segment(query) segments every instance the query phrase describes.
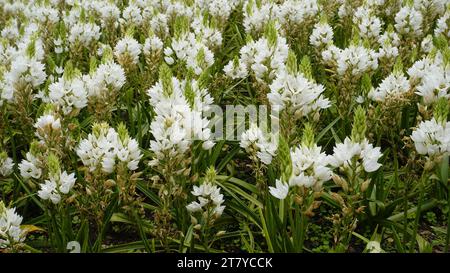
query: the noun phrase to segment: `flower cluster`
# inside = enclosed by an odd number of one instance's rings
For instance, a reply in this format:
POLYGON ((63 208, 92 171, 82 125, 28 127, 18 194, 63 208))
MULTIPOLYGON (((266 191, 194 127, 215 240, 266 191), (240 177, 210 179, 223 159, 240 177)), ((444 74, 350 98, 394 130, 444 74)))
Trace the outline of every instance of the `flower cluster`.
POLYGON ((134 139, 129 137, 127 132, 123 127, 119 128, 119 132, 112 128, 106 123, 98 123, 93 125, 92 129, 92 133, 89 134, 86 139, 81 140, 76 150, 77 155, 79 156, 85 166, 92 172, 100 170, 108 174, 113 172, 118 164, 123 164, 130 170, 136 170, 142 155, 139 149, 138 142, 134 139))
POLYGON ((25 239, 25 232, 20 226, 23 220, 22 216, 18 215, 15 208, 6 208, 3 202, 0 201, 0 248, 6 248, 19 243, 23 242, 25 239))
POLYGON ((263 130, 256 125, 257 124, 251 123, 249 129, 242 133, 240 143, 240 147, 244 148, 248 153, 256 155, 259 160, 263 163, 267 165, 271 163, 273 158, 276 154, 277 146, 277 140, 274 135, 270 135, 264 134, 263 130))

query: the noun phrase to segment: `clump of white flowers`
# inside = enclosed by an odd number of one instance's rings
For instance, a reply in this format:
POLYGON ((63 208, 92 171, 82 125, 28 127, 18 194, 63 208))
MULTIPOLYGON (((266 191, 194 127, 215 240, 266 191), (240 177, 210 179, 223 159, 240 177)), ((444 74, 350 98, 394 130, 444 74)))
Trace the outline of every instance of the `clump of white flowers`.
POLYGON ((65 68, 63 77, 61 77, 55 82, 51 84, 48 88, 48 94, 42 94, 42 98, 44 102, 53 104, 59 109, 61 110, 64 115, 68 115, 76 111, 80 111, 82 109, 87 106, 87 96, 88 94, 86 86, 81 74, 78 70, 73 70, 70 63, 65 68))
POLYGON ((418 153, 423 155, 434 156, 442 155, 446 153, 450 153, 450 123, 447 119, 448 111, 448 99, 442 98, 436 103, 434 116, 431 120, 423 121, 419 124, 417 128, 412 132, 411 137, 418 153))
POLYGON ((433 59, 429 57, 424 58, 415 62, 412 67, 409 68, 407 72, 413 85, 416 89, 416 94, 422 97, 424 105, 429 105, 435 102, 441 97, 450 98, 450 94, 448 90, 450 86, 450 66, 443 61, 439 54, 433 59))
POLYGON ((333 154, 329 158, 330 165, 337 168, 342 168, 343 170, 352 169, 355 171, 361 167, 362 167, 364 171, 368 173, 373 172, 379 169, 382 165, 377 161, 381 158, 382 154, 379 147, 373 147, 365 137, 365 132, 366 128, 365 121, 365 112, 362 108, 358 107, 355 113, 355 121, 353 127, 351 138, 347 137, 345 138, 343 143, 337 143, 333 150, 333 154))
POLYGON ((212 136, 209 127, 209 121, 206 115, 213 100, 205 88, 200 88, 197 81, 188 79, 181 81, 172 76, 169 66, 162 65, 160 69, 160 80, 147 91, 150 98, 150 103, 154 108, 156 115, 150 126, 150 129, 154 138, 150 143, 150 149, 155 153, 157 161, 181 155, 187 151, 194 140, 199 140, 203 142, 203 148, 209 150, 214 144, 211 140, 212 136))
POLYGON ((197 34, 189 31, 190 27, 187 17, 181 17, 176 20, 175 36, 173 37, 170 45, 164 49, 165 60, 167 64, 172 65, 177 61, 183 63, 186 67, 188 69, 192 70, 196 75, 200 75, 205 70, 214 64, 214 54, 211 50, 199 37, 203 37, 201 33, 197 34))
POLYGON ((30 151, 31 152, 27 152, 25 157, 18 166, 20 171, 21 176, 25 179, 29 179, 31 178, 38 179, 41 177, 42 173, 42 168, 43 164, 41 161, 34 152, 30 151))
POLYGON ((85 166, 92 172, 100 170, 108 174, 113 173, 118 164, 122 164, 132 171, 137 169, 140 160, 142 156, 137 141, 134 139, 129 137, 123 124, 119 126, 118 132, 113 128, 109 127, 108 123, 95 123, 92 128, 92 133, 88 135, 86 139, 81 140, 76 150, 77 155, 79 156, 85 166))
POLYGON ((325 47, 333 42, 333 30, 331 26, 329 25, 325 19, 322 19, 321 21, 315 24, 312 32, 309 38, 309 41, 311 45, 319 49, 325 47))
POLYGON ((346 74, 359 77, 364 73, 368 71, 374 70, 378 68, 378 58, 377 54, 373 49, 367 48, 361 45, 350 44, 350 46, 344 49, 340 49, 333 45, 329 46, 326 50, 322 52, 322 57, 324 62, 330 65, 335 68, 338 75, 342 76, 346 74))
POLYGON ((377 40, 381 31, 382 24, 380 19, 373 14, 374 12, 367 6, 362 6, 357 8, 354 15, 353 19, 353 23, 358 27, 360 37, 375 40, 377 40))
MULTIPOLYGON (((194 201, 187 205, 186 207, 189 212, 194 213, 200 212, 208 217, 220 217, 225 209, 224 202, 223 194, 220 193, 220 188, 212 183, 215 182, 208 178, 206 178, 204 182, 199 186, 194 186, 191 194, 197 198, 197 201, 194 201)), ((210 170, 207 171, 210 172, 210 170)))
POLYGON ((23 219, 22 216, 18 215, 15 208, 6 208, 2 201, 0 201, 0 248, 6 248, 13 247, 14 245, 22 243, 25 239, 25 230, 21 228, 21 224, 23 219))
MULTIPOLYGON (((42 62, 38 60, 31 54, 25 54, 20 55, 16 58, 12 60, 10 68, 3 76, 3 86, 1 94, 1 98, 9 102, 13 102, 17 101, 17 98, 22 95, 21 93, 26 91, 25 89, 28 87, 35 89, 45 82, 47 76, 45 72, 45 66, 42 62)), ((30 43, 30 47, 34 47, 34 45, 30 43)))
POLYGON ((74 49, 79 46, 88 47, 93 46, 91 45, 99 40, 101 34, 99 26, 93 23, 78 22, 71 27, 69 34, 68 39, 70 46, 74 49))
POLYGON ((279 109, 280 111, 286 109, 291 116, 291 114, 297 117, 304 117, 323 109, 330 107, 331 105, 329 100, 322 95, 325 90, 323 85, 316 83, 310 79, 309 79, 303 74, 295 70, 296 62, 295 55, 293 58, 294 68, 289 68, 278 73, 270 86, 270 92, 267 97, 273 109, 279 109))
POLYGON ((99 65, 95 71, 90 77, 86 78, 86 85, 88 89, 88 97, 95 97, 101 100, 107 98, 112 95, 111 93, 118 92, 125 83, 125 73, 123 69, 120 65, 115 63, 111 59, 99 65))
POLYGON ((404 75, 402 71, 398 68, 394 68, 394 71, 387 77, 383 80, 377 88, 371 89, 367 96, 374 101, 382 102, 387 99, 400 97, 410 91, 411 88, 408 79, 404 75))
POLYGON ((141 54, 142 49, 142 45, 138 43, 135 39, 129 36, 125 36, 125 37, 118 41, 114 49, 114 54, 118 61, 121 66, 125 67, 134 66, 138 64, 139 59, 139 55, 141 54))
MULTIPOLYGON (((275 27, 273 23, 270 23, 266 28, 265 36, 255 41, 251 40, 244 46, 240 50, 240 58, 238 64, 238 71, 242 71, 237 75, 247 76, 242 72, 246 70, 254 76, 257 81, 269 84, 275 77, 277 73, 283 71, 288 54, 288 46, 284 37, 278 35, 275 27), (241 65, 245 65, 246 69, 242 68, 241 65)), ((230 71, 228 76, 233 77, 237 77, 231 73, 232 69, 230 69, 230 63, 228 63, 226 71, 230 71)), ((236 61, 230 61, 235 65, 236 61)))
POLYGON ((395 27, 398 33, 407 37, 411 37, 418 36, 422 34, 422 26, 423 18, 422 13, 417 10, 411 5, 403 6, 395 16, 395 27))
POLYGON ((47 179, 40 185, 40 189, 37 193, 40 198, 44 200, 50 200, 54 204, 58 204, 61 200, 61 194, 68 194, 76 182, 75 173, 68 174, 66 171, 61 171, 60 163, 58 159, 55 155, 51 153, 47 158, 47 162, 46 163, 49 167, 49 179, 47 179))
POLYGON ((8 156, 6 152, 0 152, 0 176, 5 177, 9 176, 13 171, 14 165, 14 164, 13 160, 9 157, 8 156))
POLYGON ((240 147, 244 148, 251 156, 256 158, 266 165, 269 165, 276 154, 277 148, 277 140, 275 134, 270 134, 264 133, 262 129, 256 124, 251 123, 249 129, 242 133, 240 143, 240 147))

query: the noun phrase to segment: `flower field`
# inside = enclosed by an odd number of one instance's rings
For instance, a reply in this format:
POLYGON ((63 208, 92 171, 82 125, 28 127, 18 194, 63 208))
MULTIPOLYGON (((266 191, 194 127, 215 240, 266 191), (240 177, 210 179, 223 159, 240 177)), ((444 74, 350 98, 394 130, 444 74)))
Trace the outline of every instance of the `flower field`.
POLYGON ((450 194, 449 171, 450 137, 450 0, 35 0, 0 0, 0 253, 22 252, 41 253, 68 252, 230 253, 321 252, 407 253, 450 252, 450 194))

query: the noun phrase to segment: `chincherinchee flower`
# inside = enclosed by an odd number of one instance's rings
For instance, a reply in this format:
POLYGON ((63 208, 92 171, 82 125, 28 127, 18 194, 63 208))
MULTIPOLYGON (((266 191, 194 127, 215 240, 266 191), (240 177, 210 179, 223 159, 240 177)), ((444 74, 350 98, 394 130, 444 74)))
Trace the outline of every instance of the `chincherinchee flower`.
POLYGON ((204 115, 208 112, 213 100, 206 89, 200 88, 196 80, 179 80, 175 77, 171 76, 169 68, 164 65, 165 70, 164 75, 165 81, 161 79, 147 91, 150 98, 150 103, 154 108, 156 115, 150 126, 151 131, 154 138, 150 143, 150 148, 155 154, 157 160, 169 159, 169 158, 184 154, 188 149, 195 139, 203 142, 203 148, 207 150, 211 148, 214 144, 211 140, 212 136, 209 126, 209 121, 204 115))
POLYGON ((211 216, 213 215, 217 217, 221 216, 225 208, 226 207, 222 205, 224 201, 223 196, 220 192, 220 188, 213 184, 208 182, 206 182, 198 186, 194 186, 193 189, 192 194, 197 197, 198 201, 194 201, 190 203, 190 204, 186 206, 187 210, 192 213, 201 212, 206 213, 211 216))
POLYGON ((277 146, 278 144, 275 135, 268 135, 263 132, 255 123, 252 123, 249 129, 242 133, 240 143, 240 147, 244 148, 247 152, 251 154, 256 156, 261 162, 267 165, 271 163, 273 158, 276 154, 277 146))
MULTIPOLYGON (((248 71, 254 75, 257 81, 266 81, 268 84, 274 78, 276 74, 284 70, 286 61, 288 54, 288 46, 285 38, 280 36, 276 40, 276 44, 270 44, 268 40, 264 37, 263 37, 256 41, 252 41, 240 49, 239 70, 242 71, 240 75, 245 76, 243 68, 240 68, 241 64, 245 65, 248 71)), ((232 69, 226 68, 230 70, 232 69)))
POLYGON ((77 155, 79 156, 85 166, 92 172, 99 169, 108 174, 113 172, 117 164, 122 163, 131 171, 136 170, 139 162, 142 156, 136 140, 129 137, 125 128, 119 130, 118 134, 115 129, 111 128, 105 123, 100 124, 94 124, 92 133, 88 135, 87 139, 83 139, 79 144, 76 150, 77 155))
POLYGON ((46 114, 44 115, 39 117, 34 125, 36 129, 36 135, 40 140, 44 140, 48 139, 50 135, 54 132, 56 132, 60 131, 61 127, 61 122, 59 118, 57 118, 52 114, 46 114))
POLYGON ((33 178, 38 179, 41 177, 42 173, 42 168, 41 170, 42 162, 30 152, 27 152, 26 157, 18 166, 19 166, 20 173, 21 175, 24 179, 28 179, 33 178))
POLYGON ((0 152, 0 176, 6 177, 10 175, 13 171, 14 164, 13 160, 9 157, 7 156, 6 152, 0 152))
POLYGON ((54 204, 58 204, 61 200, 61 194, 68 194, 76 182, 75 173, 69 174, 65 171, 61 172, 57 175, 51 175, 49 180, 45 180, 44 184, 40 184, 40 190, 38 191, 38 195, 41 199, 46 200, 50 200, 54 204))
POLYGON ((436 23, 436 27, 434 31, 435 36, 437 37, 442 34, 443 36, 444 34, 447 38, 450 37, 450 11, 447 11, 443 16, 438 19, 436 23))
POLYGON ((281 180, 278 179, 277 178, 275 187, 273 187, 269 186, 269 191, 271 195, 278 199, 283 200, 287 197, 289 190, 289 186, 288 184, 281 181, 281 180))
POLYGON ((291 155, 293 171, 289 183, 290 186, 303 186, 308 188, 312 187, 315 189, 320 189, 323 183, 330 180, 332 173, 328 166, 328 157, 325 153, 321 152, 321 147, 318 147, 315 143, 311 148, 303 144, 291 151, 291 155))
POLYGON ((20 215, 17 214, 15 208, 6 208, 3 202, 0 200, 0 248, 6 248, 15 244, 23 242, 25 238, 25 231, 21 228, 21 224, 23 219, 20 215))
POLYGON ((380 147, 376 147, 374 148, 372 144, 368 143, 367 139, 365 139, 359 143, 357 142, 353 142, 350 138, 346 137, 343 143, 337 143, 333 150, 333 155, 329 157, 329 162, 331 166, 335 167, 352 168, 354 161, 356 164, 355 168, 362 164, 363 167, 366 172, 373 172, 379 169, 381 166, 381 164, 377 162, 382 155, 380 151, 380 147))
POLYGON ((20 91, 28 85, 33 88, 39 87, 46 80, 45 65, 34 58, 29 58, 25 56, 18 56, 12 61, 10 70, 6 72, 3 76, 4 85, 3 89, 1 93, 1 98, 10 102, 14 101, 14 96, 15 92, 20 91))
POLYGON ((362 6, 357 8, 354 15, 353 19, 353 23, 359 28, 359 35, 363 38, 374 39, 378 38, 380 33, 382 24, 380 19, 372 14, 372 10, 366 6, 362 6))
POLYGON ((450 122, 443 123, 437 122, 435 118, 433 118, 430 120, 421 122, 417 128, 412 132, 411 138, 414 142, 415 147, 418 153, 420 154, 432 156, 434 155, 448 153, 450 152, 450 122))
POLYGON ((428 58, 423 59, 415 62, 412 67, 408 69, 408 73, 410 77, 410 81, 416 84, 416 94, 422 97, 424 104, 428 105, 435 102, 442 97, 450 98, 450 95, 448 91, 450 87, 450 69, 441 62, 443 61, 438 59, 432 60, 428 58))
POLYGON ((88 97, 96 97, 100 99, 109 97, 111 92, 116 92, 120 90, 125 83, 125 74, 124 70, 121 66, 117 64, 112 61, 107 61, 107 62, 100 64, 92 76, 88 77, 85 77, 86 85, 88 89, 88 97))
POLYGON ((87 106, 87 89, 85 83, 81 77, 76 77, 72 79, 67 79, 64 77, 60 77, 57 81, 51 84, 48 89, 49 90, 48 95, 43 96, 43 100, 56 106, 61 109, 62 113, 66 115, 70 114, 74 110, 80 110, 87 106))
POLYGON ((310 44, 317 48, 320 48, 325 46, 333 42, 333 30, 331 26, 328 23, 324 22, 318 22, 320 23, 316 23, 314 27, 311 35, 309 39, 310 44))
POLYGON ((151 38, 147 38, 144 43, 143 50, 144 55, 146 55, 146 56, 160 52, 163 50, 163 43, 160 38, 156 36, 152 36, 151 38))
POLYGON ((324 87, 309 80, 299 73, 299 74, 293 75, 284 71, 277 74, 277 76, 269 87, 271 92, 267 96, 271 105, 278 107, 279 110, 287 109, 291 113, 299 117, 303 117, 308 115, 313 112, 330 107, 330 101, 323 97, 324 87))
POLYGON ((381 102, 385 101, 388 97, 397 97, 402 95, 406 93, 410 90, 410 85, 408 79, 401 73, 391 73, 388 77, 384 79, 381 83, 376 89, 372 89, 368 94, 369 98, 375 101, 381 102))
POLYGON ((374 50, 366 48, 362 46, 355 45, 351 45, 347 48, 343 49, 340 49, 332 45, 322 52, 322 57, 325 63, 330 63, 332 66, 336 66, 336 70, 338 74, 342 76, 347 73, 353 76, 360 76, 367 71, 374 70, 378 68, 378 58, 377 54, 374 50))
POLYGON ((134 38, 126 36, 120 40, 119 40, 114 49, 114 54, 121 65, 125 66, 125 64, 131 64, 135 65, 138 63, 140 54, 142 49, 142 45, 137 42, 134 38))
POLYGON ((418 36, 422 34, 422 27, 423 17, 421 13, 411 6, 403 6, 400 10, 395 17, 395 27, 398 33, 407 36, 405 37, 412 36, 410 37, 418 36))
POLYGON ((187 68, 191 69, 196 75, 200 75, 204 70, 211 66, 214 62, 214 55, 212 51, 202 42, 197 40, 197 36, 193 33, 186 33, 177 39, 172 40, 171 47, 166 47, 164 51, 165 55, 165 61, 169 64, 173 64, 176 58, 177 59, 185 63, 187 68))
POLYGON ((83 23, 79 22, 74 25, 70 28, 70 32, 68 38, 69 43, 72 47, 74 46, 81 45, 85 47, 89 47, 93 43, 98 41, 100 37, 100 28, 98 25, 91 23, 83 23))

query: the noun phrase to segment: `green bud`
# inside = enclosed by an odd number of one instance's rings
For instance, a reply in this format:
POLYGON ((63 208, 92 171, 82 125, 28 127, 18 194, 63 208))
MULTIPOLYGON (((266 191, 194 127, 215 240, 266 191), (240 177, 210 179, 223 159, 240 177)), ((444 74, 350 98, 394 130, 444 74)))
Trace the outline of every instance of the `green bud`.
POLYGON ((167 66, 168 65, 164 63, 160 66, 159 73, 159 78, 162 84, 163 92, 163 94, 167 97, 171 96, 173 93, 173 88, 174 90, 172 79, 172 73, 171 69, 167 66))
POLYGON ((177 40, 182 37, 182 35, 189 31, 190 26, 189 23, 189 18, 186 16, 178 16, 175 18, 174 29, 174 36, 176 40, 177 40))
POLYGON ((361 81, 361 94, 366 95, 368 94, 373 87, 371 81, 371 77, 366 73, 365 73, 362 78, 361 81))
POLYGON ((206 170, 205 177, 205 182, 214 183, 216 181, 217 173, 214 167, 215 166, 211 166, 206 170))
POLYGON ((297 74, 298 68, 297 59, 295 53, 291 50, 289 48, 288 55, 286 63, 286 68, 288 72, 288 73, 293 75, 297 74))
POLYGON ((93 56, 92 55, 89 61, 89 74, 91 74, 92 76, 93 72, 94 74, 97 68, 97 58, 96 58, 93 56))
POLYGON ((438 35, 440 36, 434 37, 433 42, 434 46, 439 50, 442 50, 448 47, 447 37, 442 34, 438 35))
POLYGON ((33 58, 35 56, 36 50, 36 39, 33 37, 31 40, 31 41, 28 45, 26 49, 26 53, 29 58, 33 58))
POLYGON ((366 125, 366 113, 363 107, 359 106, 358 107, 355 112, 354 117, 353 126, 351 136, 352 141, 356 142, 360 142, 365 139, 366 125))
POLYGON ((40 145, 38 141, 37 140, 33 140, 30 145, 30 153, 35 156, 39 155, 40 153, 40 145))
POLYGON ((196 95, 193 89, 192 84, 192 76, 191 76, 193 72, 192 73, 190 69, 188 72, 188 76, 186 79, 186 81, 184 91, 184 95, 187 101, 191 108, 194 106, 195 96, 196 95))
POLYGON ((307 79, 314 81, 314 79, 312 73, 312 67, 310 59, 308 55, 304 55, 302 58, 300 65, 300 70, 307 79))
POLYGON ((301 144, 307 147, 313 147, 315 143, 314 129, 313 128, 310 123, 306 123, 304 127, 304 129, 301 144))
POLYGON ((280 135, 279 140, 278 152, 278 156, 280 163, 281 177, 282 181, 287 182, 288 182, 292 174, 292 160, 291 158, 289 145, 284 137, 280 135))
POLYGON ((447 121, 447 119, 449 111, 449 102, 447 98, 443 97, 441 97, 437 102, 434 107, 434 117, 438 123, 445 124, 447 121))
POLYGON ((118 126, 117 133, 118 131, 119 139, 120 139, 122 143, 128 143, 129 137, 128 131, 124 123, 122 122, 120 122, 118 126))
POLYGON ((272 19, 271 21, 269 21, 265 29, 264 37, 265 35, 265 37, 268 41, 270 47, 275 47, 277 43, 278 35, 275 25, 275 23, 272 19))
POLYGON ((403 73, 403 63, 401 57, 397 57, 396 61, 393 68, 393 73, 397 75, 402 75, 403 73))
POLYGON ((102 62, 102 63, 106 63, 113 60, 114 58, 113 52, 112 48, 108 45, 106 45, 103 47, 102 62))
POLYGON ((58 158, 54 153, 50 153, 47 158, 47 163, 49 174, 54 175, 59 175, 60 173, 60 163, 58 158))

